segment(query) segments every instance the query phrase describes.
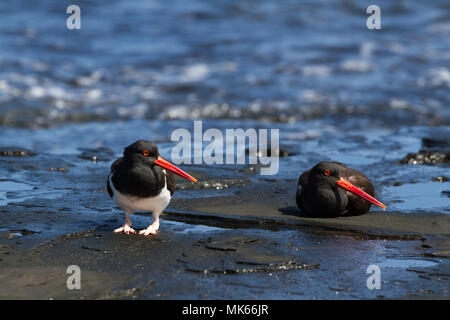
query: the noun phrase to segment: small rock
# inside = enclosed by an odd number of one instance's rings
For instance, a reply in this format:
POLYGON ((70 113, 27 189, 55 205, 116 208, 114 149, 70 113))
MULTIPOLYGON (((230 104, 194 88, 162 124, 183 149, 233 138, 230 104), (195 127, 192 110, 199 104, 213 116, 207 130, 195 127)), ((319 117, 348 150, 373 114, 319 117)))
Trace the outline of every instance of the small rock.
POLYGON ((68 172, 69 170, 67 168, 59 167, 54 167, 47 169, 50 171, 64 172, 68 172))
MULTIPOLYGON (((264 156, 271 157, 272 155, 272 150, 270 146, 269 146, 265 152, 263 152, 260 150, 259 149, 256 153, 254 152, 250 152, 250 151, 249 147, 248 149, 247 147, 245 151, 247 155, 260 157, 264 156)), ((283 148, 279 148, 275 150, 275 155, 273 156, 284 157, 291 156, 295 154, 283 148)))
POLYGON ((22 229, 18 231, 22 232, 20 233, 25 236, 26 235, 31 235, 37 233, 41 233, 36 231, 26 229, 22 229))
POLYGON ((440 176, 432 178, 432 181, 442 182, 446 182, 449 181, 449 178, 445 176, 440 176))
POLYGON ((94 162, 101 161, 109 161, 113 160, 115 155, 113 151, 110 149, 105 147, 101 147, 99 148, 91 149, 87 148, 83 148, 77 149, 83 152, 79 155, 79 158, 87 160, 90 160, 94 162))
POLYGON ((410 153, 406 156, 399 162, 402 164, 425 164, 430 165, 443 163, 448 164, 450 163, 450 152, 445 152, 421 150, 419 153, 410 153))
POLYGON ((8 235, 8 239, 13 239, 18 238, 24 236, 31 235, 37 233, 41 233, 36 231, 25 229, 21 229, 19 230, 11 230, 12 232, 8 235))
POLYGON ((26 149, 18 147, 0 147, 0 156, 17 157, 35 156, 37 154, 27 149, 26 149))

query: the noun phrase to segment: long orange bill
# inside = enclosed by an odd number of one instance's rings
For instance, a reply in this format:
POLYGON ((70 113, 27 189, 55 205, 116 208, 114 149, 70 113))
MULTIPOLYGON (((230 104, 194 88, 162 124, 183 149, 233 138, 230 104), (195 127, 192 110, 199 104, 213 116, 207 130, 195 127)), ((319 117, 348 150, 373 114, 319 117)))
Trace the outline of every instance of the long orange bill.
POLYGON ((186 179, 195 182, 197 182, 197 180, 193 177, 182 170, 178 168, 160 156, 158 156, 157 160, 156 160, 152 162, 186 179))
POLYGON ((348 181, 341 177, 339 181, 335 182, 339 185, 338 186, 349 191, 377 206, 382 207, 380 208, 386 209, 386 206, 376 199, 370 195, 355 186, 348 181))

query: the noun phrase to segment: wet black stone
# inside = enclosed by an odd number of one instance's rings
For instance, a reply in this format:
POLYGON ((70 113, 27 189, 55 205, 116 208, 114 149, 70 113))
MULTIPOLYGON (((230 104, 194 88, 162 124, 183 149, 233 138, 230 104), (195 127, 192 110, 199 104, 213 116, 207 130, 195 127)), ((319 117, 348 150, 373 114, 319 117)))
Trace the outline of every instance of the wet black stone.
POLYGON ((53 167, 48 169, 49 171, 62 172, 66 172, 70 171, 66 168, 62 167, 53 167))
POLYGON ((9 239, 14 239, 19 237, 24 236, 32 235, 36 233, 40 233, 39 231, 35 231, 27 229, 14 229, 10 231, 12 232, 6 235, 2 235, 5 237, 5 236, 9 239))
POLYGON ((449 178, 445 176, 440 176, 432 178, 432 181, 443 182, 445 182, 449 181, 449 178))
MULTIPOLYGON (((254 156, 258 156, 259 157, 264 156, 271 157, 272 155, 272 149, 269 144, 267 149, 263 152, 264 151, 259 150, 255 153, 250 153, 250 149, 248 148, 246 148, 245 153, 246 151, 246 155, 254 156)), ((282 157, 286 157, 291 156, 296 154, 290 151, 285 148, 279 148, 275 150, 275 154, 274 156, 282 157)))
POLYGON ((5 146, 7 147, 0 147, 0 156, 17 157, 21 157, 34 156, 37 154, 29 150, 23 148, 10 146, 5 146))
POLYGON ((85 246, 81 246, 82 249, 95 251, 98 252, 106 252, 106 250, 92 247, 85 246))
POLYGON ((37 233, 41 233, 36 231, 26 229, 22 229, 18 231, 21 232, 22 235, 31 235, 37 233))
POLYGON ((424 164, 428 165, 441 164, 450 164, 450 152, 444 152, 434 151, 422 150, 417 153, 410 153, 406 156, 399 162, 402 164, 424 164))
POLYGON ((101 161, 110 161, 115 159, 115 155, 113 151, 110 149, 106 147, 102 147, 98 148, 80 148, 79 150, 83 152, 79 155, 79 158, 87 160, 90 160, 94 162, 101 161))

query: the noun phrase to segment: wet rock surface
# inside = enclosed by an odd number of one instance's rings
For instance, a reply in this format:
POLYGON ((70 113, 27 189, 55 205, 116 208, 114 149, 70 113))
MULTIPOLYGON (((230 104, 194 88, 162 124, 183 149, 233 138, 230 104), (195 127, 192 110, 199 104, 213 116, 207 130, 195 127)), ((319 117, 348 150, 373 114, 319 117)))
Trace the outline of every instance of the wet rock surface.
MULTIPOLYGON (((32 158, 19 157, 14 161, 3 161, 0 173, 14 178, 0 181, 0 199, 0 268, 0 298, 129 299, 286 299, 339 298, 352 299, 369 298, 448 298, 450 234, 450 216, 441 212, 392 212, 374 211, 362 216, 333 219, 315 219, 302 216, 295 204, 296 177, 280 176, 270 178, 240 170, 189 168, 189 172, 202 179, 200 184, 187 184, 181 180, 174 198, 163 216, 159 234, 155 237, 115 234, 111 231, 123 223, 123 214, 107 195, 105 181, 111 163, 86 161, 77 153, 70 155, 42 154, 32 158), (372 264, 380 264, 383 277, 382 290, 368 290, 366 268, 372 264), (82 271, 82 290, 68 290, 66 286, 68 265, 78 265, 82 271), (70 168, 64 172, 55 172, 48 168, 70 168)), ((138 230, 145 228, 151 221, 150 213, 133 214, 133 226, 138 230)), ((401 188, 411 182, 407 180, 393 188, 401 188)), ((445 184, 429 179, 430 183, 445 184)))
POLYGON ((11 240, 2 240, 1 282, 6 285, 0 289, 0 297, 30 298, 125 299, 228 299, 277 298, 281 299, 316 298, 346 299, 373 298, 419 298, 448 297, 448 259, 440 255, 428 255, 420 245, 424 243, 435 244, 429 240, 401 241, 359 240, 337 233, 327 235, 302 233, 291 231, 274 232, 266 230, 249 229, 244 232, 235 229, 225 230, 204 229, 199 232, 194 226, 164 221, 165 226, 156 237, 147 237, 116 235, 110 231, 116 224, 101 225, 91 230, 54 237, 31 246, 11 240), (384 263, 382 289, 375 292, 366 288, 366 267, 377 263, 384 263), (66 290, 67 266, 77 264, 82 271, 82 290, 66 290), (219 250, 215 248, 225 248, 234 250, 219 250))

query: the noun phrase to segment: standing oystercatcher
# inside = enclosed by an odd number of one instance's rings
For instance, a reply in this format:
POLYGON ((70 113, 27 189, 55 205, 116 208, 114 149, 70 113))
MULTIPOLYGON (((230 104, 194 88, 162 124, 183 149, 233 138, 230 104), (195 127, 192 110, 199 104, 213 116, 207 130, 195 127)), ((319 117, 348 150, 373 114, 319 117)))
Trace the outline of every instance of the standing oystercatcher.
POLYGON ((139 140, 124 149, 123 157, 115 160, 111 167, 111 171, 108 177, 107 184, 107 189, 109 194, 114 200, 125 212, 125 224, 121 227, 113 231, 116 233, 137 233, 131 227, 132 223, 129 216, 136 211, 152 211, 154 222, 146 229, 140 231, 139 234, 148 235, 155 235, 159 227, 159 216, 169 203, 174 192, 175 186, 175 181, 172 172, 190 181, 197 182, 197 180, 188 174, 171 164, 160 156, 156 144, 152 142, 144 140, 139 140))
POLYGON ((303 211, 313 216, 324 217, 348 216, 359 215, 367 212, 372 203, 384 209, 387 207, 374 198, 374 188, 368 178, 362 173, 354 169, 348 168, 343 164, 336 162, 329 162, 325 161, 317 164, 312 168, 304 172, 299 178, 296 199, 298 207, 303 211))

